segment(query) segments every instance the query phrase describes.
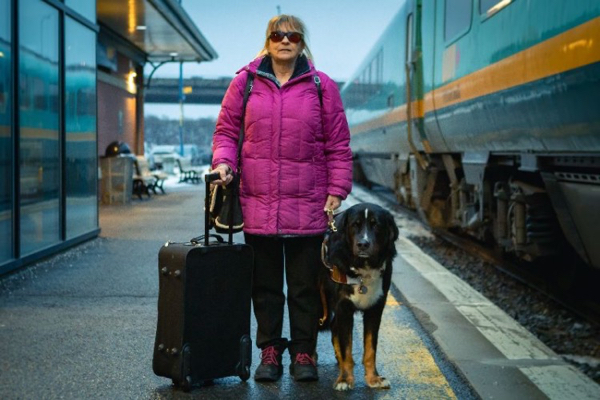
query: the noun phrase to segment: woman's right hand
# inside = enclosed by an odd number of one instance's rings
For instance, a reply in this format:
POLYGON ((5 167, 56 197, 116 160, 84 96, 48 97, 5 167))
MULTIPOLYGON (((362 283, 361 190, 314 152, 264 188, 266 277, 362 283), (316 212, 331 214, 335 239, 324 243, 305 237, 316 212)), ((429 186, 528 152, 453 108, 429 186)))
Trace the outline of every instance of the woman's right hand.
POLYGON ((212 182, 213 185, 226 185, 230 183, 233 179, 233 175, 232 175, 230 167, 225 164, 220 164, 211 172, 219 172, 220 177, 221 178, 212 182))

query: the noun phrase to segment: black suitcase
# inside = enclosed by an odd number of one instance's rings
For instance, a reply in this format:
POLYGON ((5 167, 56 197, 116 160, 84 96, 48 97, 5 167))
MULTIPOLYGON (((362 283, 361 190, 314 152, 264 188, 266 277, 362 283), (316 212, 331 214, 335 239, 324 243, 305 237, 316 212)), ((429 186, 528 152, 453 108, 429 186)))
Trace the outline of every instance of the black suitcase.
MULTIPOLYGON (((228 244, 218 235, 208 235, 208 215, 205 215, 205 236, 183 243, 167 243, 159 251, 159 285, 157 330, 153 358, 153 370, 156 375, 171 378, 174 384, 187 391, 195 384, 218 378, 238 375, 244 382, 250 377, 251 353, 250 325, 251 311, 251 285, 253 261, 253 252, 251 246, 244 244, 233 244, 231 231, 228 244)), ((205 175, 207 192, 211 181, 219 178, 217 174, 205 175)))

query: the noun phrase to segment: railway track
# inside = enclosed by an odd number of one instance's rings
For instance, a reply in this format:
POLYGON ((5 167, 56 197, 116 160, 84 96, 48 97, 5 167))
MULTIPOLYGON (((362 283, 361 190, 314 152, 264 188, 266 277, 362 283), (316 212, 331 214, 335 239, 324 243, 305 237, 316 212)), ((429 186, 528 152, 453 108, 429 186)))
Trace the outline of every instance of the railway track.
MULTIPOLYGON (((595 325, 600 327, 600 301, 597 297, 597 292, 590 288, 581 288, 576 285, 594 280, 594 273, 589 271, 580 271, 581 276, 576 279, 567 275, 563 278, 571 281, 576 280, 571 284, 563 285, 559 282, 552 282, 543 275, 547 271, 559 269, 562 259, 547 261, 555 264, 551 266, 529 265, 522 262, 508 260, 487 247, 470 238, 441 229, 433 229, 434 234, 449 243, 483 260, 491 265, 497 270, 526 285, 559 304, 571 312, 595 325), (584 289, 582 293, 579 289, 584 289)), ((600 281, 596 278, 596 282, 600 281)))

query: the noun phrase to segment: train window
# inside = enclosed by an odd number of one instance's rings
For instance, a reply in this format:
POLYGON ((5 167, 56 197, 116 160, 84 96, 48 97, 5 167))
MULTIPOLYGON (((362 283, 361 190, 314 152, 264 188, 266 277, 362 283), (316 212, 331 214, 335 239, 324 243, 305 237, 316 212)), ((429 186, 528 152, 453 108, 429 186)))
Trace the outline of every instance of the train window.
POLYGON ((381 49, 378 53, 376 60, 377 60, 377 83, 381 86, 383 83, 383 49, 381 49))
POLYGON ((413 30, 412 26, 413 24, 413 15, 412 13, 408 15, 407 26, 406 38, 405 49, 405 62, 407 63, 411 61, 412 55, 412 50, 413 42, 412 38, 413 30))
POLYGON ((447 41, 452 41, 468 31, 470 27, 472 16, 472 0, 446 0, 445 7, 445 31, 444 39, 447 41))
POLYGON ((484 14, 488 17, 493 15, 514 1, 512 0, 480 0, 479 6, 479 10, 480 14, 484 14))
POLYGON ((377 53, 355 79, 352 84, 351 89, 348 90, 345 96, 345 104, 349 107, 358 107, 369 101, 372 97, 380 92, 383 86, 383 49, 380 49, 377 53))

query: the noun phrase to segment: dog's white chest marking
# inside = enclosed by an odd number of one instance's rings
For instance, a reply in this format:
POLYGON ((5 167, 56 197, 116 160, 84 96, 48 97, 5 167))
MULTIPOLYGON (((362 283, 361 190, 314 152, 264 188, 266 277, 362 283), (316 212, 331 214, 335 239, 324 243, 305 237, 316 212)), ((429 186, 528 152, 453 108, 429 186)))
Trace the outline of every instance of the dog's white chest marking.
POLYGON ((373 306, 383 295, 382 278, 380 270, 371 270, 366 274, 362 275, 363 283, 367 290, 364 294, 359 293, 360 285, 353 285, 353 294, 351 294, 349 298, 353 303, 357 309, 365 310, 373 306))

